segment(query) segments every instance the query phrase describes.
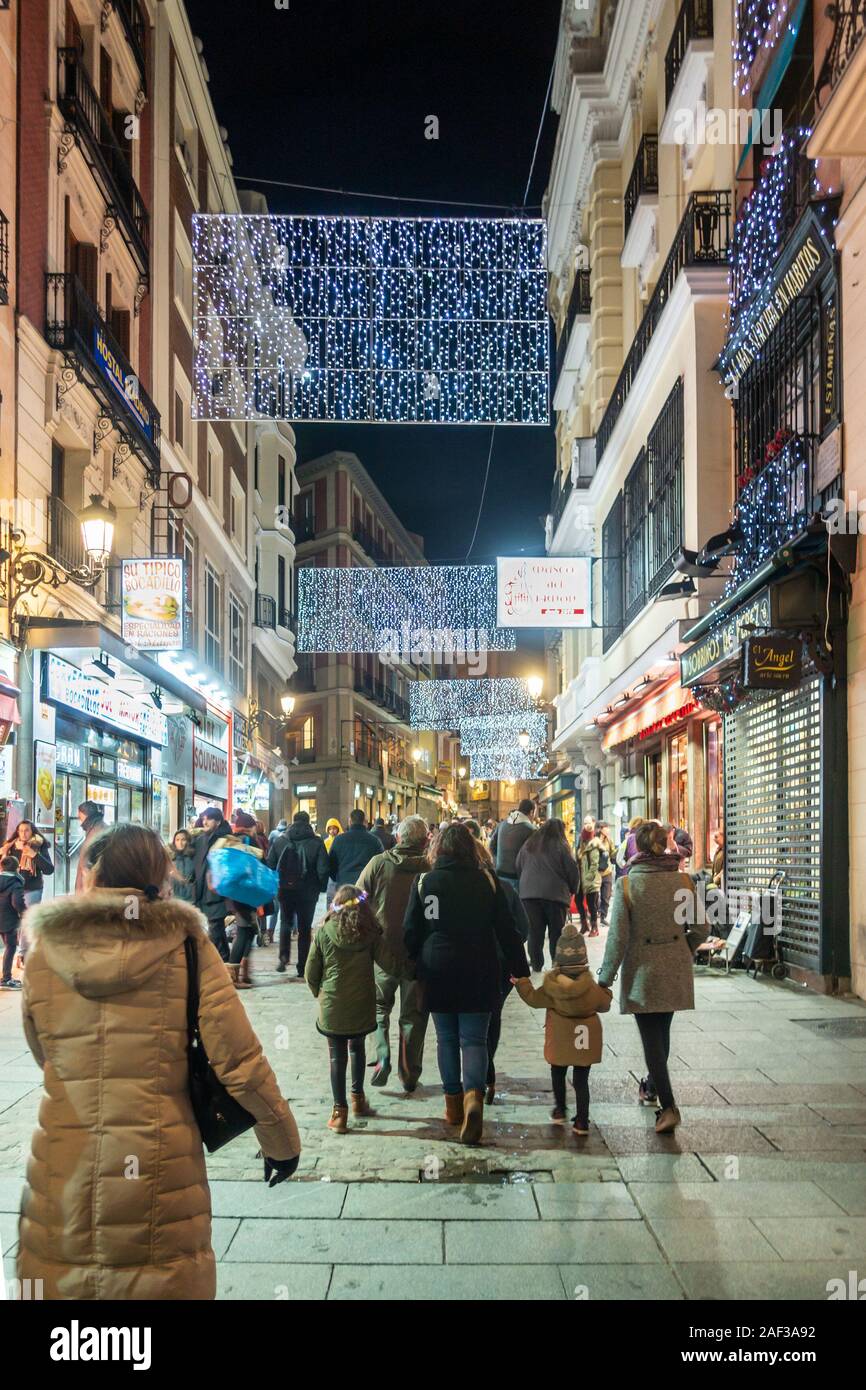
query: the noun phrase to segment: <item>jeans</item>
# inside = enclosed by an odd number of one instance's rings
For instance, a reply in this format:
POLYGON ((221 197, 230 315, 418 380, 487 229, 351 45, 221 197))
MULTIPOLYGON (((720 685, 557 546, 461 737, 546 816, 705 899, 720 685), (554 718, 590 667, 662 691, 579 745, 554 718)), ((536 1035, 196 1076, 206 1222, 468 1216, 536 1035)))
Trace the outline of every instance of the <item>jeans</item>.
POLYGON ((599 900, 599 890, 590 890, 585 893, 585 904, 583 896, 577 899, 581 923, 581 929, 582 933, 588 930, 598 930, 599 900))
POLYGON ((513 987, 508 979, 504 985, 503 993, 497 1010, 491 1011, 487 1040, 488 1062, 486 1080, 488 1087, 495 1086, 496 1079, 495 1064, 495 1056, 501 1035, 502 1013, 506 999, 513 987))
POLYGON ((235 939, 231 949, 230 964, 238 964, 249 955, 258 934, 257 927, 244 924, 238 918, 237 922, 235 939))
POLYGON ((391 1065, 390 1022, 398 990, 400 998, 398 1024, 399 1037, 398 1074, 405 1087, 414 1087, 420 1078, 423 1061, 423 1053, 429 1013, 420 1006, 420 986, 418 982, 389 975, 376 966, 374 970, 375 981, 377 1026, 375 1033, 371 1035, 371 1061, 388 1070, 391 1065))
POLYGON ((299 976, 303 976, 310 947, 312 925, 319 896, 280 893, 279 898, 280 925, 279 934, 279 961, 287 966, 290 962, 291 952, 292 930, 297 917, 298 941, 298 953, 297 972, 299 976))
POLYGON ((228 962, 230 953, 224 918, 208 919, 208 932, 209 938, 223 960, 228 962))
POLYGON ((347 1108, 346 1083, 346 1075, 349 1058, 351 1056, 352 1085, 352 1094, 364 1094, 365 1045, 364 1034, 355 1036, 336 1036, 328 1038, 330 1065, 330 1076, 334 1105, 347 1108))
POLYGON ((551 962, 554 958, 557 943, 562 931, 568 912, 568 906, 565 902, 537 899, 524 899, 523 904, 529 920, 528 952, 532 969, 537 972, 542 970, 544 965, 544 948, 545 930, 548 934, 551 962))
POLYGON ((612 873, 603 876, 601 880, 600 899, 600 912, 601 920, 606 923, 608 919, 610 905, 614 883, 614 874, 612 873))
POLYGON ((675 1105, 668 1069, 668 1060, 670 1048, 670 1033, 673 1015, 671 1012, 659 1013, 639 1013, 634 1015, 640 1034, 650 1082, 657 1094, 662 1109, 667 1109, 675 1105))
POLYGON ((0 937, 4 947, 1 972, 2 982, 7 983, 12 977, 12 970, 18 938, 18 928, 16 927, 9 932, 3 933, 0 937))
MULTIPOLYGON (((590 1066, 573 1066, 572 1071, 572 1084, 575 1091, 576 1105, 576 1119, 580 1128, 587 1128, 589 1115, 589 1082, 590 1066)), ((556 1107, 564 1111, 566 1107, 566 1086, 567 1066, 551 1065, 552 1086, 556 1107)))
POLYGON ((44 889, 41 888, 37 889, 25 890, 24 895, 25 903, 28 908, 39 903, 43 900, 44 889))
POLYGON ((485 1090, 488 1061, 487 1041, 490 1018, 490 1013, 442 1013, 432 1014, 437 1036, 437 1052, 439 1069, 445 1095, 452 1095, 471 1090, 485 1090))

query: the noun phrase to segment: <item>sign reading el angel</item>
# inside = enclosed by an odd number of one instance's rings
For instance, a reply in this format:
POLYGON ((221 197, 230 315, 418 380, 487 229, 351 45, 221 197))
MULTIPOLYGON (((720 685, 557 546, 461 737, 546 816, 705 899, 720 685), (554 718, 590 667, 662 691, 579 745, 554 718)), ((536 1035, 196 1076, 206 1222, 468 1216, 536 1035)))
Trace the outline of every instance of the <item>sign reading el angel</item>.
POLYGON ((497 562, 497 623, 516 628, 582 628, 591 626, 591 559, 587 557, 498 557, 497 562))

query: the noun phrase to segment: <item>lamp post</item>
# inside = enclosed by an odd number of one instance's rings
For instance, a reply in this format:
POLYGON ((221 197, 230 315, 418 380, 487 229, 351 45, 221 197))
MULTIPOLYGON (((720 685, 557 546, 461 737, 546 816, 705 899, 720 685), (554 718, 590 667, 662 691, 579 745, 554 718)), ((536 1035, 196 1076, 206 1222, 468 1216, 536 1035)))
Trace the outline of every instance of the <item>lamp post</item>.
POLYGON ((116 515, 116 509, 99 494, 92 494, 89 505, 79 513, 82 544, 87 561, 85 565, 71 566, 52 556, 30 548, 24 531, 11 526, 6 533, 0 553, 0 595, 8 603, 10 638, 19 651, 25 647, 27 614, 20 611, 21 603, 44 587, 55 590, 71 582, 85 589, 94 589, 104 574, 113 550, 116 515))

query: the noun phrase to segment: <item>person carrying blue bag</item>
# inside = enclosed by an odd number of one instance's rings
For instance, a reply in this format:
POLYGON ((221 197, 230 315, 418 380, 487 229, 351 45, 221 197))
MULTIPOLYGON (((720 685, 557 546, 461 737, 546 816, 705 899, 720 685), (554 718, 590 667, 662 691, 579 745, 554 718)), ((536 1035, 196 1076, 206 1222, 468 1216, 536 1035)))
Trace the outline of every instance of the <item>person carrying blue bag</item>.
POLYGON ((212 893, 222 899, 227 920, 229 916, 234 917, 235 939, 227 961, 229 972, 237 989, 250 987, 250 953, 257 936, 256 909, 271 901, 276 893, 277 877, 263 862, 263 851, 253 843, 250 831, 256 827, 253 818, 243 811, 236 811, 233 815, 229 834, 216 836, 207 854, 207 878, 212 893))

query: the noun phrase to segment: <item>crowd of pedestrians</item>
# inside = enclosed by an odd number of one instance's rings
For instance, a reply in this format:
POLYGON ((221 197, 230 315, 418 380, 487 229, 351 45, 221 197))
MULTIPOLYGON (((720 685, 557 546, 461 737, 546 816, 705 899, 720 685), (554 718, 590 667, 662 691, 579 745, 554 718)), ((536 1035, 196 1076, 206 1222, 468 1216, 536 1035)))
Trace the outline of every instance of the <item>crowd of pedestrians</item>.
POLYGON ((209 1060, 208 1081, 225 1099, 211 1100, 210 1118, 235 1114, 235 1133, 254 1124, 269 1186, 292 1176, 301 1150, 297 1128, 237 995, 252 985, 255 948, 278 940, 276 972, 306 983, 316 1001, 315 1026, 327 1050, 332 1104, 327 1126, 337 1135, 373 1112, 366 1086, 386 1087, 394 1069, 406 1095, 419 1086, 431 1021, 447 1130, 469 1145, 483 1140, 486 1110, 496 1096, 495 1060, 506 999, 514 988, 525 1005, 545 1011, 544 1058, 550 1068, 554 1123, 566 1122, 568 1073, 574 1095, 573 1132, 580 1140, 590 1132, 591 1068, 602 1059, 602 1021, 620 980, 620 1010, 635 1017, 648 1069, 637 1098, 657 1106, 656 1131, 668 1135, 681 1123, 668 1068, 672 1014, 694 1006, 692 957, 702 929, 681 927, 680 894, 696 891, 684 868, 693 849, 687 836, 655 821, 633 821, 617 847, 604 823, 586 820, 572 846, 561 820, 537 822, 534 804, 526 800, 498 826, 461 818, 432 827, 416 814, 394 827, 351 811, 346 829, 330 820, 323 839, 303 811, 269 832, 248 811, 208 807, 166 845, 144 826, 107 825, 90 802, 81 806, 80 893, 39 903, 53 866, 43 837, 26 821, 0 849, 0 912, 4 982, 11 977, 22 915, 30 947, 22 979, 26 1039, 43 1071, 45 1088, 21 1220, 19 1276, 43 1279, 47 1297, 213 1297, 214 1269, 202 1135, 207 1133, 187 1062, 196 1037, 209 1060), (109 1153, 143 1156, 149 1176, 137 1206, 114 1180, 109 1153), (590 970, 586 941, 610 922, 598 978, 590 970), (326 913, 314 932, 314 919, 323 894, 326 913), (147 1111, 146 1148, 139 1119, 147 1111))

